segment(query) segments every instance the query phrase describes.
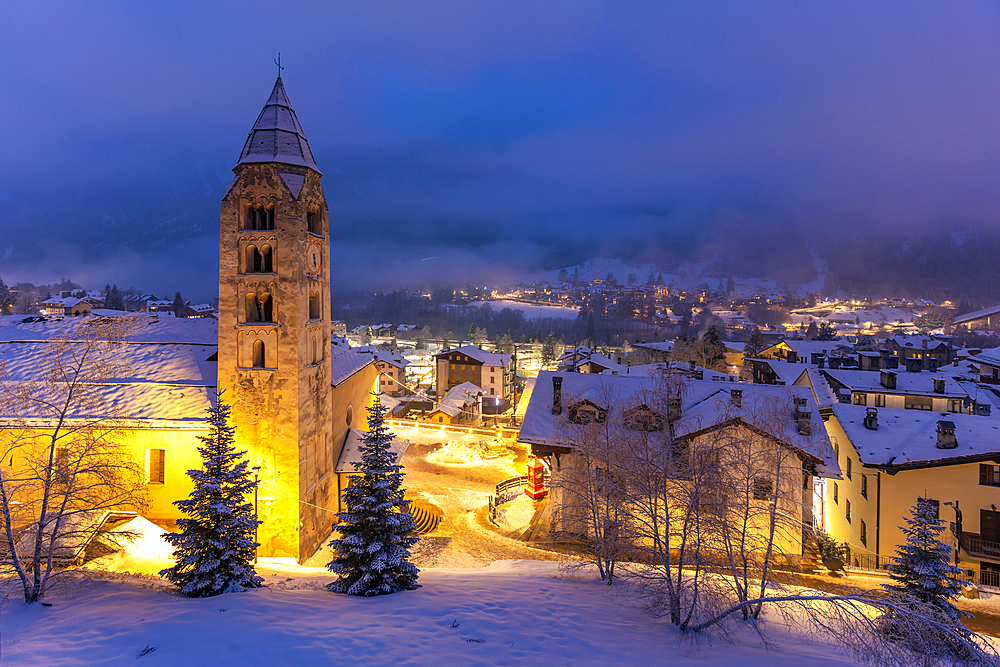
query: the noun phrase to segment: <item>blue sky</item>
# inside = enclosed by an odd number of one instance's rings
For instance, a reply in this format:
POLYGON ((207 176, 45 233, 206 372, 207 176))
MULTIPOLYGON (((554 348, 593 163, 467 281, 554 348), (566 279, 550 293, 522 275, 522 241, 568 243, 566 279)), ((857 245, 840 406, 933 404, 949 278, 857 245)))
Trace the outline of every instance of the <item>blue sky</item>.
POLYGON ((996 226, 1000 205, 996 179, 1000 148, 1000 6, 985 2, 506 2, 14 2, 4 5, 4 101, 0 106, 0 199, 8 209, 0 251, 0 277, 41 282, 66 276, 95 287, 110 282, 207 298, 214 294, 218 201, 249 130, 274 82, 273 57, 281 51, 286 88, 323 172, 339 263, 333 279, 345 285, 389 286, 447 276, 456 280, 497 278, 540 266, 555 267, 603 252, 665 261, 734 251, 714 244, 718 235, 761 227, 787 229, 817 241, 832 233, 891 235, 949 225, 996 226))

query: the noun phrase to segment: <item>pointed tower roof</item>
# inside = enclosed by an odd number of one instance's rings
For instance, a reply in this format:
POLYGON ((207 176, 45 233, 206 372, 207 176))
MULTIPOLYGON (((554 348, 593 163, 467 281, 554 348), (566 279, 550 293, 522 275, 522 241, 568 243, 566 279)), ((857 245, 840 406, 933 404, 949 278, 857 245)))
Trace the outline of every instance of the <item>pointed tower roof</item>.
POLYGON ((319 171, 301 127, 287 97, 280 75, 276 81, 272 92, 248 137, 237 164, 252 163, 277 163, 307 167, 319 171))

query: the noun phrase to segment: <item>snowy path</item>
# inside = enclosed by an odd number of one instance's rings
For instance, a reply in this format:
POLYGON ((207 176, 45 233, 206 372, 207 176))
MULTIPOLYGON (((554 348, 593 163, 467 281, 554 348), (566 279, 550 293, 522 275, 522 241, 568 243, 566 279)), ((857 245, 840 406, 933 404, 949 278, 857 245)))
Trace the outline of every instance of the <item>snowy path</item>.
POLYGON ((507 459, 476 464, 455 464, 433 463, 426 459, 427 454, 435 450, 446 436, 429 434, 416 437, 405 434, 412 444, 402 459, 406 469, 405 485, 409 497, 419 497, 432 503, 444 511, 444 519, 434 532, 424 537, 414 552, 414 562, 420 567, 484 567, 497 560, 512 559, 552 560, 564 558, 558 554, 535 548, 501 535, 486 522, 485 517, 488 496, 494 493, 496 483, 520 473, 507 459))

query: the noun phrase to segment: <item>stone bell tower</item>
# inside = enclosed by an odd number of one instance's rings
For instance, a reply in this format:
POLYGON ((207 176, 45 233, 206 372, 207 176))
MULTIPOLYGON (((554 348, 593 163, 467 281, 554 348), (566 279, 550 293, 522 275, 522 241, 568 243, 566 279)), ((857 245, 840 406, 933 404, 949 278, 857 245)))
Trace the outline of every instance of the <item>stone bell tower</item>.
POLYGON ((258 502, 260 555, 307 558, 300 536, 305 497, 324 507, 326 498, 317 498, 314 479, 301 473, 302 465, 333 473, 329 420, 331 385, 329 354, 330 319, 328 211, 317 165, 279 77, 247 139, 234 171, 235 177, 221 203, 220 237, 218 382, 225 401, 232 405, 238 447, 249 450, 253 466, 261 466, 258 502))

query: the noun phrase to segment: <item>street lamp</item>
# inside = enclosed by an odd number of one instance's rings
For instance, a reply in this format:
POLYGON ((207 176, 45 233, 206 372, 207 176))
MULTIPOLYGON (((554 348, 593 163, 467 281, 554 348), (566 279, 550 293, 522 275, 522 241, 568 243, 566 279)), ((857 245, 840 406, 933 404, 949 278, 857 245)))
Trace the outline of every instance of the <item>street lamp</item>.
POLYGON ((259 477, 259 472, 262 466, 256 466, 251 469, 254 471, 254 533, 255 551, 255 558, 254 563, 257 564, 257 553, 259 548, 258 537, 258 499, 259 477))

